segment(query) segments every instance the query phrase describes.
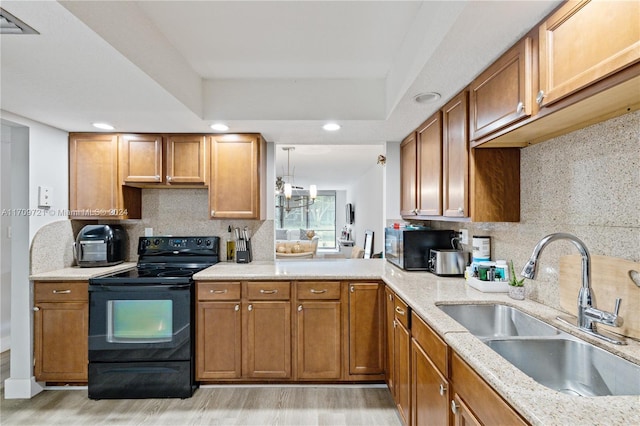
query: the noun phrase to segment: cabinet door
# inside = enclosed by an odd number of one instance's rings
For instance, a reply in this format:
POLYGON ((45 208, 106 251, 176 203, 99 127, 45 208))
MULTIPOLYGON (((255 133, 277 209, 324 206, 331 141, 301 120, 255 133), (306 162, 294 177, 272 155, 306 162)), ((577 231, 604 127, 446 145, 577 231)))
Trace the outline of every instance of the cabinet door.
POLYGON ((36 303, 34 319, 34 374, 37 381, 67 382, 87 382, 88 374, 88 302, 47 303, 36 303))
POLYGON ((161 136, 157 135, 146 135, 127 134, 119 136, 120 143, 119 156, 120 166, 122 170, 122 178, 124 183, 160 183, 163 179, 163 170, 162 166, 163 160, 163 141, 161 136))
POLYGON ((365 374, 370 375, 384 374, 384 318, 382 298, 383 294, 383 286, 378 283, 349 283, 349 373, 355 375, 365 374))
MULTIPOLYGON (((118 146, 117 135, 105 134, 71 134, 70 138, 69 153, 69 199, 70 210, 80 213, 89 211, 106 212, 94 216, 109 216, 109 212, 119 207, 118 156, 118 146)), ((79 214, 83 218, 94 214, 79 214)))
POLYGON ((417 198, 416 194, 417 174, 417 156, 416 133, 412 132, 408 137, 404 139, 400 146, 400 167, 401 171, 400 180, 400 187, 401 193, 400 204, 401 216, 415 216, 417 212, 417 198))
POLYGON ((241 323, 240 301, 230 302, 197 302, 196 331, 196 380, 213 379, 232 379, 241 377, 241 335, 242 321, 241 323))
POLYGON ((636 1, 622 1, 616 2, 583 0, 579 2, 568 2, 563 5, 544 22, 539 26, 540 44, 539 60, 540 64, 540 87, 543 97, 541 101, 542 106, 548 105, 639 60, 640 56, 640 3, 636 1))
POLYGON ((454 394, 451 407, 453 416, 453 424, 456 426, 482 426, 482 423, 477 419, 469 408, 461 398, 458 394, 454 394))
POLYGON ((166 156, 167 172, 166 181, 170 184, 205 184, 207 181, 207 160, 206 137, 201 135, 170 135, 167 139, 166 156))
POLYGON ((385 289, 385 318, 386 340, 386 359, 385 363, 386 381, 392 396, 395 398, 394 362, 394 322, 395 294, 387 286, 385 289))
POLYGON ((414 339, 411 345, 411 354, 412 358, 411 367, 411 384, 412 388, 411 393, 411 414, 412 418, 411 422, 412 426, 432 425, 430 424, 449 425, 449 384, 446 378, 442 376, 436 367, 431 361, 426 353, 414 339))
POLYGON ((209 186, 210 206, 210 213, 213 218, 260 219, 264 214, 265 207, 261 205, 264 201, 265 194, 261 188, 261 178, 263 178, 265 162, 264 141, 259 135, 224 135, 211 137, 211 177, 209 186))
POLYGON ((312 302, 306 301, 298 304, 296 312, 297 336, 297 366, 298 378, 305 379, 340 379, 342 370, 341 365, 342 353, 341 336, 342 327, 341 320, 341 303, 332 301, 312 302))
POLYGON ((417 182, 418 215, 434 215, 438 216, 442 215, 442 125, 441 112, 437 112, 417 129, 417 156, 418 160, 417 167, 417 182))
POLYGON ((526 37, 507 52, 474 80, 470 86, 470 139, 475 140, 532 114, 531 106, 533 97, 532 90, 533 81, 532 68, 532 41, 530 37, 526 37))
POLYGON ((394 322, 394 361, 395 393, 395 400, 400 415, 405 425, 410 424, 410 354, 410 337, 409 330, 404 326, 400 320, 396 319, 394 322))
POLYGON ((291 378, 291 313, 290 302, 257 301, 245 303, 243 310, 245 337, 243 341, 244 377, 255 378, 291 378))
POLYGON ((468 217, 468 194, 469 146, 467 125, 468 121, 468 91, 463 91, 444 106, 443 110, 443 204, 444 216, 451 217, 468 217))
POLYGON ((527 424, 481 377, 465 362, 454 352, 451 357, 451 380, 456 392, 466 405, 483 424, 497 424, 520 425, 527 424))

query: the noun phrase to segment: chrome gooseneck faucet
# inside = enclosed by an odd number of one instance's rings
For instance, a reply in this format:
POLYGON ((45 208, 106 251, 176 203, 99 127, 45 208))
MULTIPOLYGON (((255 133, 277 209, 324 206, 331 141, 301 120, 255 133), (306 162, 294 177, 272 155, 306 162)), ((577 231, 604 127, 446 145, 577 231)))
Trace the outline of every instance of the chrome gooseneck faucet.
POLYGON ((522 270, 521 275, 526 278, 530 279, 534 279, 536 275, 539 256, 545 247, 551 242, 564 239, 572 242, 581 254, 582 262, 582 284, 578 296, 577 322, 569 320, 564 317, 558 317, 558 319, 578 327, 583 331, 612 343, 617 344, 626 344, 626 342, 616 337, 603 332, 599 332, 596 328, 596 323, 601 323, 609 326, 618 327, 622 325, 623 319, 618 315, 619 311, 621 299, 616 299, 615 309, 613 313, 600 310, 595 308, 591 285, 591 262, 588 250, 583 242, 572 234, 564 233, 555 233, 546 236, 537 243, 529 260, 522 270))

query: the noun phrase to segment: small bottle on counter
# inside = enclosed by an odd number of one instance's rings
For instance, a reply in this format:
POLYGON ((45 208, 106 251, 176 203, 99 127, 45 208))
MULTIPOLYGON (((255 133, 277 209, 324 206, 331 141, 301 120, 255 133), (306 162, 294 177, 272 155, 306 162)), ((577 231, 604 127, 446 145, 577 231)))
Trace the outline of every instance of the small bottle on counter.
POLYGON ((235 242, 232 237, 232 234, 231 225, 229 225, 228 230, 228 234, 226 244, 226 260, 229 262, 233 262, 234 258, 235 250, 235 242))

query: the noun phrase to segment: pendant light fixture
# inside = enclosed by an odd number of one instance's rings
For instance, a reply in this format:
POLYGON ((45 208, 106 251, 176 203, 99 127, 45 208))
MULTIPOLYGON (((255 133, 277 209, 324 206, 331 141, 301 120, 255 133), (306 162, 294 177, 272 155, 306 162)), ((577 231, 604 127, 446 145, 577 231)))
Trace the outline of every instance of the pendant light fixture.
POLYGON ((317 196, 317 185, 310 185, 308 195, 299 192, 304 190, 304 188, 294 184, 294 177, 293 175, 295 168, 291 172, 290 165, 290 157, 291 151, 295 150, 295 147, 283 147, 282 149, 287 152, 287 169, 285 175, 276 177, 276 194, 278 201, 276 208, 283 208, 288 212, 294 208, 307 208, 312 205, 313 205, 317 196))

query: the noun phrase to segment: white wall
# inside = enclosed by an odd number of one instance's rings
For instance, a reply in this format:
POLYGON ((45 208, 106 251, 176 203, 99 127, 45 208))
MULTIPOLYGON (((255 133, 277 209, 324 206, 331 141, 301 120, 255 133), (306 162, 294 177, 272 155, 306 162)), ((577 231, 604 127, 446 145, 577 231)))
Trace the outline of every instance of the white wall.
MULTIPOLYGON (((3 314, 2 329, 10 333, 11 363, 10 377, 5 383, 5 398, 27 398, 40 391, 41 387, 34 382, 32 371, 33 346, 32 331, 32 304, 29 277, 29 251, 30 243, 37 230, 44 225, 64 218, 68 205, 68 133, 51 127, 7 112, 1 111, 2 134, 7 137, 6 143, 11 145, 11 160, 10 167, 2 167, 2 176, 11 176, 11 185, 10 208, 17 213, 11 217, 12 234, 10 256, 11 283, 10 288, 11 313, 8 328, 3 314), (51 209, 47 211, 38 209, 38 188, 41 185, 52 188, 53 200, 51 209)), ((6 296, 6 283, 2 280, 3 300, 6 296)))
POLYGON ((401 222, 400 209, 400 159, 400 142, 386 142, 386 164, 384 168, 384 219, 385 225, 390 222, 401 222))
POLYGON ((374 240, 373 253, 377 253, 383 251, 384 241, 384 196, 383 192, 384 182, 384 166, 379 164, 375 164, 365 173, 348 189, 347 202, 351 202, 354 206, 355 220, 352 228, 354 229, 356 245, 364 247, 364 237, 366 228, 374 231, 374 240))

